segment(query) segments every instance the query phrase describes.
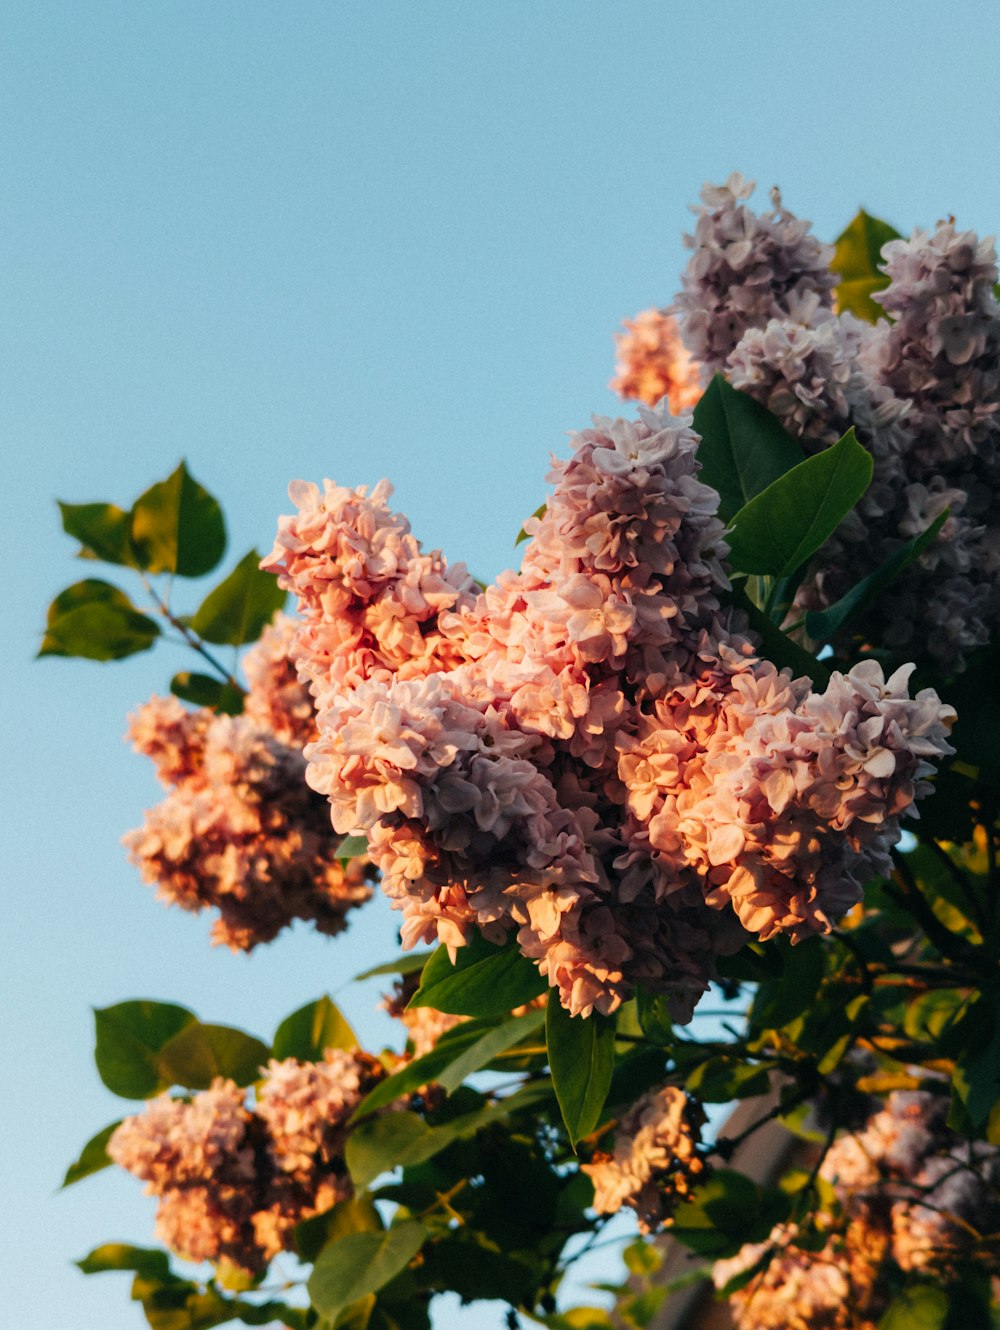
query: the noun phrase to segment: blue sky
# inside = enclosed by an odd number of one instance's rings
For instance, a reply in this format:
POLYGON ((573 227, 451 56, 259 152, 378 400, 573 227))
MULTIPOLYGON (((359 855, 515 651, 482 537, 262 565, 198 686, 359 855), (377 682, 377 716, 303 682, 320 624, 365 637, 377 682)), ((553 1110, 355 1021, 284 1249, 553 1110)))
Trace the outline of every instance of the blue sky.
MULTIPOLYGON (((270 1035, 282 1015, 392 952, 393 920, 380 902, 333 944, 300 929, 249 959, 209 949, 207 920, 162 910, 125 861, 117 840, 158 796, 150 771, 121 742, 125 713, 188 663, 167 649, 114 666, 32 658, 48 600, 83 572, 58 528, 54 499, 129 501, 182 457, 228 508, 231 564, 253 543, 267 547, 292 477, 359 483, 389 475, 418 535, 488 577, 513 560, 513 533, 541 499, 548 455, 594 411, 612 411, 613 333, 622 318, 673 296, 683 258, 680 236, 701 183, 741 169, 832 238, 861 203, 906 230, 953 212, 961 225, 992 233, 1000 221, 999 8, 988 0, 945 12, 930 2, 600 3, 594 0, 308 3, 7 0, 0 18, 0 415, 8 640, 1 664, 8 743, 3 865, 7 951, 1 979, 8 1042, 2 1166, 8 1205, 4 1320, 42 1330, 135 1330, 144 1322, 120 1278, 82 1278, 68 1263, 103 1239, 149 1241, 153 1209, 130 1178, 108 1173, 58 1197, 53 1191, 82 1141, 122 1111, 92 1072, 90 1008, 141 995, 185 1002, 204 1016, 270 1035)), ((342 1000, 373 1040, 382 1037, 371 987, 342 1000)), ((437 1327, 492 1325, 492 1312, 441 1310, 437 1327)))

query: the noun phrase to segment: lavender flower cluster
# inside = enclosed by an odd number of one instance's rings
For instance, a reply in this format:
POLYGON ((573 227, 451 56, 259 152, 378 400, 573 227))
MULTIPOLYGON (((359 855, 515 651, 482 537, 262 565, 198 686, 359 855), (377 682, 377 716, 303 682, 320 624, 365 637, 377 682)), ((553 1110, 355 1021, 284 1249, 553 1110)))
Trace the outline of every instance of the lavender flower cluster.
MULTIPOLYGON (((677 313, 684 342, 702 369, 703 383, 716 371, 764 404, 810 452, 829 446, 852 425, 875 461, 873 484, 805 580, 795 612, 825 608, 948 510, 949 516, 937 538, 903 574, 862 626, 871 644, 898 659, 919 659, 949 673, 961 671, 972 652, 988 643, 1000 623, 1000 312, 995 295, 997 272, 994 244, 947 221, 886 245, 881 255, 889 287, 874 296, 888 316, 872 327, 832 308, 831 247, 819 244, 773 193, 773 210, 756 215, 745 202, 754 187, 735 174, 722 186, 705 186, 694 234, 685 239, 692 252, 673 311, 650 311, 650 317, 677 313)), ((658 352, 647 339, 619 343, 619 391, 635 397, 658 376, 650 362, 658 352)), ((661 339, 659 380, 669 382, 676 358, 667 338, 661 339)))
POLYGON ((821 932, 860 898, 864 881, 884 869, 902 817, 927 787, 928 761, 950 751, 945 734, 953 714, 929 689, 909 698, 906 669, 886 680, 874 661, 835 676, 822 695, 762 659, 740 619, 720 607, 719 593, 728 586, 717 494, 697 479, 697 435, 663 406, 632 421, 597 419, 549 474, 554 490, 543 516, 530 520, 523 563, 480 593, 462 568, 421 550, 404 519, 390 511, 385 481, 371 491, 294 485, 298 514, 283 519, 266 567, 297 595, 302 621, 290 651, 316 702, 318 737, 306 749, 309 783, 329 799, 335 831, 364 834, 388 896, 403 915, 403 943, 437 940, 458 949, 477 931, 498 944, 513 935, 573 1014, 612 1013, 639 983, 670 996, 678 1017, 686 1017, 714 974, 715 959, 753 936, 821 932))
POLYGON ((160 898, 194 912, 214 906, 219 912, 212 940, 239 951, 272 939, 295 918, 307 919, 321 932, 333 935, 345 928, 348 911, 370 899, 372 870, 364 858, 340 863, 323 801, 306 786, 303 746, 316 731, 310 693, 298 680, 287 656, 292 621, 281 617, 245 657, 249 686, 244 713, 231 718, 204 708, 188 710, 175 698, 154 697, 131 717, 130 738, 137 751, 151 757, 169 794, 147 813, 142 827, 127 834, 123 840, 145 881, 156 884, 160 898))
POLYGON ((156 1234, 167 1247, 186 1260, 221 1263, 257 1275, 281 1250, 290 1249, 294 1225, 354 1194, 343 1157, 350 1118, 359 1102, 385 1073, 377 1060, 363 1053, 328 1048, 321 1063, 271 1060, 249 1106, 247 1091, 222 1077, 187 1100, 163 1094, 118 1126, 106 1148, 113 1161, 146 1183, 146 1193, 158 1197, 156 1234))
POLYGON ((957 1265, 974 1258, 982 1259, 1000 1220, 1000 1152, 992 1145, 962 1139, 945 1126, 947 1099, 925 1092, 896 1092, 872 1115, 861 1131, 840 1137, 820 1166, 820 1176, 832 1189, 837 1205, 819 1215, 816 1223, 828 1236, 821 1247, 798 1248, 794 1225, 778 1226, 765 1243, 744 1247, 736 1257, 716 1264, 713 1277, 720 1288, 758 1264, 762 1267, 730 1299, 737 1330, 874 1330, 899 1282, 911 1274, 926 1279, 954 1277, 957 1265))

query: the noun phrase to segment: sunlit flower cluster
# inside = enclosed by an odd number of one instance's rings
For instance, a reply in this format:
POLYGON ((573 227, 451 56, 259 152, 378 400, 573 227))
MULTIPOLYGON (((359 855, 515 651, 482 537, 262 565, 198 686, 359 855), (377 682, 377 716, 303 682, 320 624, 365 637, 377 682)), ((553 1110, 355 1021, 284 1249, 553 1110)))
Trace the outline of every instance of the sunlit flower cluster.
POLYGON ((186 1260, 221 1262, 257 1275, 280 1250, 290 1248, 294 1224, 353 1194, 343 1157, 349 1118, 361 1100, 383 1074, 379 1062, 365 1054, 328 1049, 322 1062, 270 1061, 251 1104, 247 1091, 220 1077, 207 1089, 182 1100, 164 1093, 118 1126, 106 1148, 113 1161, 145 1182, 147 1194, 158 1197, 156 1233, 166 1246, 186 1260))
POLYGON ((245 659, 250 686, 243 715, 223 716, 206 709, 187 710, 176 698, 153 698, 132 716, 129 734, 136 750, 150 757, 169 792, 163 801, 147 812, 142 826, 123 839, 144 880, 157 886, 159 898, 189 910, 218 909, 212 940, 240 951, 271 940, 295 918, 307 919, 321 932, 334 935, 345 927, 348 911, 370 898, 372 870, 364 858, 340 863, 323 801, 306 786, 302 744, 315 733, 313 708, 307 689, 297 680, 286 656, 291 623, 285 619, 272 628, 245 659))
POLYGON ((580 1166, 591 1178, 595 1191, 594 1207, 600 1214, 614 1214, 627 1205, 637 1213, 640 1230, 648 1234, 668 1222, 675 1208, 703 1178, 705 1163, 699 1151, 700 1131, 705 1119, 702 1109, 678 1087, 668 1086, 644 1094, 615 1127, 613 1153, 597 1152, 590 1163, 580 1166))
POLYGON ((810 452, 830 445, 852 425, 876 462, 872 486, 823 552, 799 593, 795 614, 832 603, 948 509, 948 520, 930 547, 898 579, 863 626, 872 641, 898 659, 929 659, 940 669, 960 670, 973 650, 986 644, 1000 622, 1000 316, 994 289, 997 273, 994 245, 947 222, 884 246, 883 265, 890 285, 874 296, 889 317, 872 327, 830 308, 831 274, 818 272, 832 258, 784 208, 756 217, 742 201, 751 187, 734 176, 724 187, 707 187, 677 308, 683 336, 705 373, 721 369, 731 384, 761 401, 810 452))
POLYGON ((715 957, 739 947, 746 936, 823 931, 858 899, 864 880, 879 869, 929 769, 926 761, 947 751, 948 710, 929 690, 910 700, 903 671, 887 682, 873 662, 834 678, 824 694, 775 670, 719 600, 728 585, 717 493, 697 480, 697 435, 664 406, 640 409, 638 421, 596 419, 549 475, 555 488, 543 515, 529 520, 523 563, 478 594, 437 554, 425 555, 383 504, 387 493, 295 486, 299 516, 284 519, 267 566, 298 596, 303 625, 291 651, 317 700, 318 739, 307 748, 310 785, 328 797, 337 833, 364 832, 387 894, 403 915, 403 943, 440 940, 454 950, 478 932, 498 943, 513 934, 573 1013, 612 1012, 639 984, 671 996, 677 1016, 686 1016, 714 973, 715 957), (389 646, 379 635, 389 623, 403 628, 389 646))
POLYGON ((842 1136, 826 1154, 819 1175, 831 1188, 837 1204, 816 1219, 827 1240, 798 1247, 796 1225, 779 1225, 765 1243, 745 1247, 735 1258, 717 1263, 713 1275, 719 1288, 753 1268, 752 1278, 730 1297, 738 1330, 867 1330, 877 1324, 899 1282, 911 1275, 947 1280, 962 1262, 975 1257, 985 1271, 996 1272, 998 1255, 992 1237, 1000 1220, 1000 1152, 993 1146, 963 1139, 946 1127, 947 1099, 924 1092, 896 1092, 870 1118, 860 1131, 842 1136))
POLYGON ((680 414, 696 404, 702 392, 699 369, 684 347, 675 318, 653 307, 624 322, 625 331, 615 335, 617 350, 617 375, 609 386, 623 398, 637 400, 654 407, 666 396, 672 413, 680 414))

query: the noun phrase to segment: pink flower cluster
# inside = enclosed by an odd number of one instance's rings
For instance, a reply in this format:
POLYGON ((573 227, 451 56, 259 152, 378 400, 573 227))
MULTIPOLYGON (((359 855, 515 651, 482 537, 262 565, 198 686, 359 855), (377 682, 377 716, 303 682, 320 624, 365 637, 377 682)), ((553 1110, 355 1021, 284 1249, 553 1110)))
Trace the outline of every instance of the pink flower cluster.
POLYGON ((877 666, 866 663, 817 694, 759 657, 737 618, 720 610, 719 592, 728 587, 717 494, 697 479, 697 435, 663 407, 639 409, 638 421, 596 419, 549 474, 554 490, 543 516, 529 520, 523 564, 479 593, 437 553, 422 555, 405 522, 385 509, 386 485, 372 492, 296 485, 299 516, 283 519, 267 566, 298 596, 303 622, 292 652, 317 701, 318 739, 307 748, 311 786, 328 797, 337 833, 364 832, 389 899, 402 911, 404 944, 437 940, 458 948, 476 931, 499 943, 512 934, 573 1013, 611 1012, 640 984, 669 995, 682 1018, 710 982, 716 956, 739 947, 748 934, 822 932, 860 897, 862 883, 881 868, 934 757, 949 751, 945 735, 952 713, 929 690, 910 700, 904 671, 885 682, 877 666))
POLYGON ((125 835, 124 842, 145 881, 156 884, 160 898, 194 912, 214 906, 219 912, 212 940, 243 951, 270 940, 295 918, 307 919, 327 935, 343 930, 349 910, 370 898, 372 869, 363 858, 340 863, 323 801, 306 786, 302 746, 316 731, 309 692, 296 679, 287 654, 292 621, 282 619, 245 658, 249 687, 244 714, 230 718, 205 709, 188 710, 175 698, 153 698, 131 718, 130 737, 136 750, 150 757, 169 792, 161 803, 147 812, 142 827, 125 835))
POLYGON ((165 1094, 150 1102, 142 1113, 124 1119, 106 1147, 113 1161, 145 1182, 147 1193, 158 1197, 156 1233, 166 1246, 185 1259, 229 1264, 257 1275, 279 1251, 290 1248, 292 1230, 297 1223, 353 1194, 343 1158, 348 1120, 363 1097, 384 1074, 379 1062, 365 1054, 329 1049, 322 1062, 270 1061, 251 1107, 247 1103, 247 1091, 222 1078, 185 1100, 165 1094))
POLYGON ((883 263, 890 285, 875 296, 890 317, 871 327, 830 308, 831 275, 816 268, 831 258, 785 210, 756 217, 742 201, 750 188, 735 176, 723 188, 706 187, 682 292, 677 298, 682 336, 707 373, 720 368, 732 384, 765 404, 811 452, 834 443, 851 425, 873 456, 876 468, 870 489, 827 547, 801 589, 797 610, 826 607, 949 509, 949 518, 933 545, 899 578, 863 626, 873 642, 899 659, 925 657, 944 670, 961 670, 971 651, 986 644, 1000 623, 1000 311, 993 288, 998 278, 993 244, 947 222, 884 246, 883 263))
POLYGON ((948 1278, 964 1260, 990 1261, 988 1239, 1000 1221, 1000 1152, 993 1146, 960 1138, 945 1126, 947 1099, 925 1092, 896 1092, 869 1119, 861 1131, 840 1137, 823 1160, 819 1176, 832 1187, 837 1203, 834 1212, 819 1214, 818 1223, 829 1235, 819 1251, 797 1248, 795 1225, 778 1226, 766 1243, 745 1247, 735 1258, 715 1264, 714 1279, 719 1288, 760 1262, 763 1268, 730 1298, 738 1330, 855 1330, 876 1325, 895 1287, 908 1276, 948 1278))
POLYGON ((643 311, 630 320, 624 321, 625 332, 616 334, 617 356, 617 375, 609 386, 623 398, 637 400, 653 407, 666 396, 671 412, 678 414, 690 409, 697 403, 702 391, 699 369, 683 345, 675 318, 656 308, 643 311))
POLYGON ((698 1105, 676 1086, 665 1086, 643 1095, 622 1119, 615 1130, 613 1153, 596 1152, 591 1162, 580 1167, 590 1177, 595 1187, 594 1208, 601 1214, 614 1214, 627 1205, 636 1211, 641 1232, 650 1233, 668 1222, 675 1208, 703 1178, 705 1163, 699 1151, 700 1131, 706 1117, 698 1105))

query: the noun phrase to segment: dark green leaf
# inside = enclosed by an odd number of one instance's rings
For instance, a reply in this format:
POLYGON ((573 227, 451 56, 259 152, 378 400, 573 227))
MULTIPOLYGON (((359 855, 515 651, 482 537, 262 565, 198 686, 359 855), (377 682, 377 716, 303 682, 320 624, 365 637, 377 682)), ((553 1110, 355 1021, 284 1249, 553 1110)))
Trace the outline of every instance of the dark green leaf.
POLYGON ((565 1125, 573 1146, 597 1127, 610 1089, 615 1059, 615 1022, 594 1012, 589 1018, 571 1016, 556 999, 546 1005, 546 1038, 552 1081, 565 1125))
POLYGON ((153 1279, 164 1279, 170 1276, 169 1261, 166 1253, 159 1249, 147 1249, 119 1243, 106 1243, 92 1250, 87 1256, 76 1263, 83 1273, 88 1274, 115 1271, 132 1271, 153 1279))
POLYGON ((95 1060, 100 1077, 106 1087, 119 1096, 132 1099, 147 1099, 168 1087, 157 1066, 157 1056, 166 1043, 186 1027, 198 1021, 194 1014, 181 1006, 147 1000, 135 1000, 95 1011, 96 1039, 95 1060))
POLYGON ((759 638, 764 656, 778 667, 791 669, 794 677, 809 677, 821 688, 825 688, 831 678, 829 669, 790 637, 749 599, 741 585, 736 584, 728 595, 730 601, 747 615, 750 630, 759 638))
POLYGON ((734 954, 720 958, 718 964, 718 972, 721 976, 747 982, 759 983, 781 975, 783 967, 783 953, 776 948, 760 942, 751 942, 734 954))
POLYGON ((802 462, 804 455, 802 448, 769 411, 749 396, 732 388, 720 374, 716 374, 694 410, 694 429, 702 437, 697 456, 701 465, 700 480, 718 491, 720 496, 719 515, 727 523, 752 499, 785 473, 802 462))
POLYGON ((115 505, 106 503, 70 504, 59 502, 63 529, 81 542, 80 557, 97 559, 117 565, 139 567, 130 539, 131 515, 115 505))
POLYGON ((737 1099, 766 1094, 770 1086, 768 1067, 740 1062, 737 1057, 720 1056, 703 1061, 688 1077, 684 1085, 701 1101, 711 1103, 725 1103, 737 1099))
POLYGON ((697 1188, 692 1198, 677 1207, 671 1233, 677 1240, 703 1256, 719 1259, 735 1254, 745 1243, 765 1242, 775 1224, 787 1218, 791 1208, 791 1199, 776 1189, 759 1187, 745 1175, 729 1169, 716 1169, 708 1182, 697 1188))
POLYGON ((812 937, 794 946, 783 942, 768 942, 768 946, 781 948, 783 967, 780 977, 760 983, 750 1014, 751 1024, 756 1029, 780 1028, 802 1014, 812 1004, 823 978, 825 965, 823 943, 818 937, 812 937))
POLYGON ((494 1024, 484 1021, 471 1021, 446 1032, 429 1053, 412 1061, 373 1089, 356 1112, 354 1120, 359 1120, 403 1095, 433 1082, 442 1085, 449 1093, 457 1089, 466 1078, 484 1067, 495 1058, 540 1028, 545 1017, 541 1009, 494 1024))
POLYGON ((152 619, 138 611, 126 594, 114 586, 99 579, 86 579, 67 588, 53 601, 48 610, 46 630, 38 656, 57 655, 79 657, 103 661, 123 658, 150 648, 160 633, 159 625, 152 619))
POLYGON ((888 241, 899 238, 899 233, 889 224, 870 215, 861 209, 835 242, 835 251, 831 268, 841 278, 835 292, 838 311, 851 313, 872 324, 885 313, 870 297, 888 285, 889 279, 879 268, 881 249, 888 241))
POLYGON ((106 1147, 111 1137, 120 1124, 121 1119, 110 1124, 97 1133, 86 1143, 77 1159, 68 1168, 62 1184, 63 1189, 109 1166, 112 1162, 107 1154, 106 1147))
POLYGON ((303 1261, 313 1263, 324 1246, 350 1233, 362 1231, 380 1231, 384 1226, 372 1200, 368 1195, 364 1194, 337 1203, 329 1210, 297 1223, 294 1232, 295 1250, 303 1261))
POLYGON ((732 519, 732 529, 728 536, 731 563, 738 571, 789 578, 821 548, 864 493, 870 483, 873 467, 872 457, 857 440, 852 428, 834 445, 796 465, 748 502, 732 519))
POLYGON ((637 1011, 640 1028, 645 1036, 662 1047, 670 1046, 674 1039, 673 1023, 669 1010, 669 1003, 667 997, 661 994, 651 994, 640 988, 637 994, 637 1011))
POLYGON ((275 614, 285 604, 286 592, 279 587, 275 576, 260 569, 260 554, 252 549, 225 579, 207 595, 191 621, 191 627, 203 640, 218 644, 241 645, 256 641, 275 614))
MULTIPOLYGON (((470 1112, 463 1112, 438 1126, 432 1126, 408 1109, 368 1117, 354 1127, 347 1141, 345 1158, 355 1186, 359 1188, 367 1186, 379 1176, 401 1166, 415 1165, 431 1159, 454 1142, 474 1135, 482 1127, 501 1120, 517 1107, 517 1095, 493 1105, 483 1104, 481 1098, 470 1091, 469 1096, 483 1105, 470 1112)), ((457 1102, 465 1095, 463 1090, 454 1097, 457 1102)))
POLYGON ((241 714, 244 706, 245 694, 242 689, 222 680, 203 674, 184 671, 174 675, 170 684, 170 691, 176 696, 195 705, 210 708, 222 714, 233 715, 241 714))
POLYGON ((859 582, 835 603, 820 611, 808 611, 804 625, 810 638, 817 642, 825 642, 833 638, 846 623, 869 606, 909 565, 913 563, 935 538, 950 514, 946 508, 928 528, 905 543, 877 569, 859 582))
POLYGON ((500 948, 477 935, 468 945, 458 949, 455 964, 450 961, 446 946, 439 947, 424 966, 420 987, 410 1002, 411 1007, 427 1006, 453 1014, 462 1014, 486 1018, 509 1014, 513 1008, 530 1002, 546 990, 547 982, 533 963, 521 953, 513 940, 500 948))
POLYGON ((230 1078, 239 1085, 249 1085, 260 1076, 261 1070, 271 1055, 271 1050, 260 1040, 236 1028, 193 1021, 171 1037, 156 1054, 155 1065, 163 1083, 191 1089, 207 1089, 216 1077, 230 1078))
POLYGON ((202 576, 216 567, 224 554, 226 542, 225 524, 219 503, 190 475, 183 461, 166 481, 155 484, 138 499, 132 509, 132 541, 144 568, 152 572, 168 572, 190 577, 202 576))
POLYGON ((941 1330, 947 1318, 949 1303, 947 1293, 941 1288, 927 1283, 906 1289, 896 1296, 879 1322, 879 1330, 941 1330))
POLYGON ((325 1247, 318 1257, 308 1284, 309 1295, 313 1306, 323 1315, 333 1320, 347 1306, 370 1293, 377 1292, 405 1268, 421 1248, 428 1234, 426 1228, 411 1218, 381 1233, 363 1232, 348 1234, 325 1247))
POLYGON ((407 975, 423 969, 426 962, 434 953, 429 951, 404 953, 392 960, 372 967, 355 976, 355 981, 359 982, 383 975, 407 975))
POLYGON ((345 1017, 329 996, 325 995, 302 1007, 282 1021, 275 1034, 273 1044, 273 1057, 279 1060, 294 1058, 303 1062, 320 1062, 327 1047, 352 1050, 359 1047, 358 1039, 345 1017))

